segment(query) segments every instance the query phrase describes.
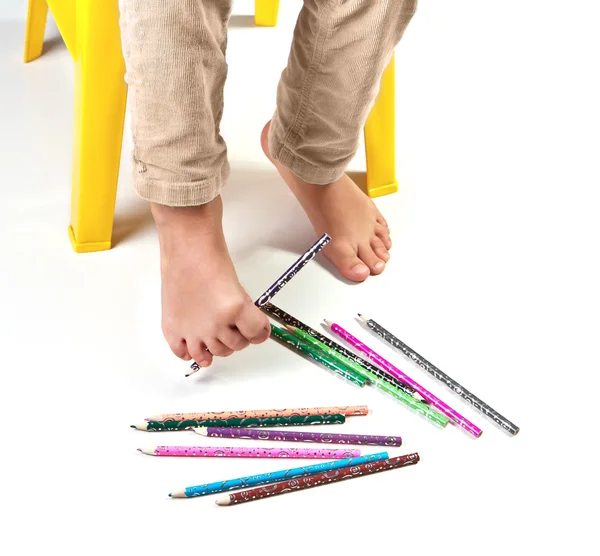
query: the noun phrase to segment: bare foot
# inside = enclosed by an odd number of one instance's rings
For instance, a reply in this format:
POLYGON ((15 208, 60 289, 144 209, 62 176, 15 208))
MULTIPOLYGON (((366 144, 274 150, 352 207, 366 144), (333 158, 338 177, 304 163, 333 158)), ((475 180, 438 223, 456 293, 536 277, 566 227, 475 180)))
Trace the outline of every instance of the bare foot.
POLYGON ((318 235, 326 232, 332 237, 332 241, 323 251, 344 277, 353 281, 363 281, 371 274, 381 274, 390 256, 391 241, 387 223, 371 200, 346 174, 335 182, 327 185, 318 185, 305 182, 296 176, 287 168, 271 158, 268 145, 268 133, 270 122, 263 129, 261 137, 262 148, 267 156, 273 163, 304 209, 318 235))
POLYGON ((213 355, 226 357, 250 344, 262 343, 269 337, 270 329, 268 319, 254 304, 239 282, 226 245, 222 229, 222 200, 219 196, 208 204, 196 207, 175 208, 152 204, 152 211, 159 233, 161 258, 162 296, 162 328, 165 337, 175 355, 185 360, 194 359, 201 367, 207 367, 212 363, 213 355))

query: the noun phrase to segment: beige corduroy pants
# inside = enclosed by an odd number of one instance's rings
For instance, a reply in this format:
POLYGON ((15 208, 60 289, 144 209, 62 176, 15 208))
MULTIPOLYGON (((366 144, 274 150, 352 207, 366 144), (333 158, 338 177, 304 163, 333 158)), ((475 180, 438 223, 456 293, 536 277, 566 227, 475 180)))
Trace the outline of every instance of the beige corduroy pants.
MULTIPOLYGON (((227 72, 226 56, 227 26, 231 10, 231 0, 120 0, 122 37, 131 102, 134 149, 134 188, 143 199, 170 206, 193 206, 209 202, 219 194, 229 174, 226 145, 220 134, 220 124, 223 108, 223 90, 227 72)), ((304 0, 296 26, 287 67, 283 71, 277 93, 277 105, 271 124, 269 142, 271 155, 303 180, 318 184, 331 183, 341 176, 358 148, 360 134, 378 92, 381 76, 416 8, 417 0, 304 0)))

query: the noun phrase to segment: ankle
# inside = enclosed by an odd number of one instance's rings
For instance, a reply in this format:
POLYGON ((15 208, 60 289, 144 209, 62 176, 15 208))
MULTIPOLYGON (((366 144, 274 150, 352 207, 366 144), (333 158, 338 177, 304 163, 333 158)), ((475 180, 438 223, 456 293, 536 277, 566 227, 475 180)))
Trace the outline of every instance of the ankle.
POLYGON ((155 203, 151 203, 151 212, 154 220, 159 231, 163 230, 167 230, 211 228, 220 227, 222 216, 222 204, 219 196, 210 202, 203 205, 187 207, 172 207, 155 203))

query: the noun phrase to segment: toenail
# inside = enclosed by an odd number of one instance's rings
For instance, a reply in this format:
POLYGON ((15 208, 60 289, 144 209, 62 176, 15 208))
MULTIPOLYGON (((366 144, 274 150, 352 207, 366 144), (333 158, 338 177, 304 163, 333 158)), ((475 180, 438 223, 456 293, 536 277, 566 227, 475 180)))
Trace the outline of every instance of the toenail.
POLYGON ((366 265, 362 264, 356 264, 352 269, 352 271, 356 274, 363 274, 366 272, 368 272, 368 268, 366 265))
POLYGON ((380 261, 375 264, 375 268, 379 270, 380 269, 382 269, 385 265, 386 264, 382 261, 380 261))

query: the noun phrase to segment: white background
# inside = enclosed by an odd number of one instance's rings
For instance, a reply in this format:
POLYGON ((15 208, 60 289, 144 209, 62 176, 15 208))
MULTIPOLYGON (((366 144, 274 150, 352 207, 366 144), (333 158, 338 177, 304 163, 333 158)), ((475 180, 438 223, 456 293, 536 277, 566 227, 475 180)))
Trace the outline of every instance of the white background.
MULTIPOLYGON (((186 364, 174 358, 161 337, 157 240, 146 205, 131 194, 128 155, 124 155, 112 251, 75 256, 68 242, 73 81, 71 61, 51 25, 47 31, 48 53, 27 67, 22 64, 25 3, 3 0, 0 4, 0 404, 2 415, 2 544, 4 554, 143 554, 186 553, 317 554, 383 550, 407 554, 592 553, 592 528, 597 522, 597 437, 599 272, 600 130, 598 65, 600 9, 595 1, 423 0, 398 50, 397 131, 398 194, 376 201, 393 228, 394 250, 385 274, 356 287, 339 281, 322 260, 310 264, 278 297, 276 303, 315 328, 324 316, 349 328, 484 429, 483 437, 475 441, 452 425, 441 431, 377 391, 356 389, 272 341, 239 354, 185 380, 186 364), (325 405, 368 403, 373 414, 351 420, 336 431, 402 435, 406 443, 390 455, 419 451, 423 461, 416 467, 230 508, 215 507, 213 497, 172 501, 166 494, 189 485, 286 468, 290 462, 152 458, 136 452, 137 446, 202 443, 193 433, 142 433, 128 427, 157 412, 325 405), (373 317, 520 426, 520 435, 510 438, 435 381, 361 329, 353 318, 358 311, 373 317)), ((277 29, 253 28, 251 1, 236 1, 229 46, 230 73, 223 130, 230 147, 233 174, 224 194, 226 231, 240 278, 255 297, 315 239, 309 223, 259 149, 258 134, 273 111, 276 82, 285 60, 300 0, 284 0, 277 29)), ((361 152, 352 169, 364 168, 361 152)))

